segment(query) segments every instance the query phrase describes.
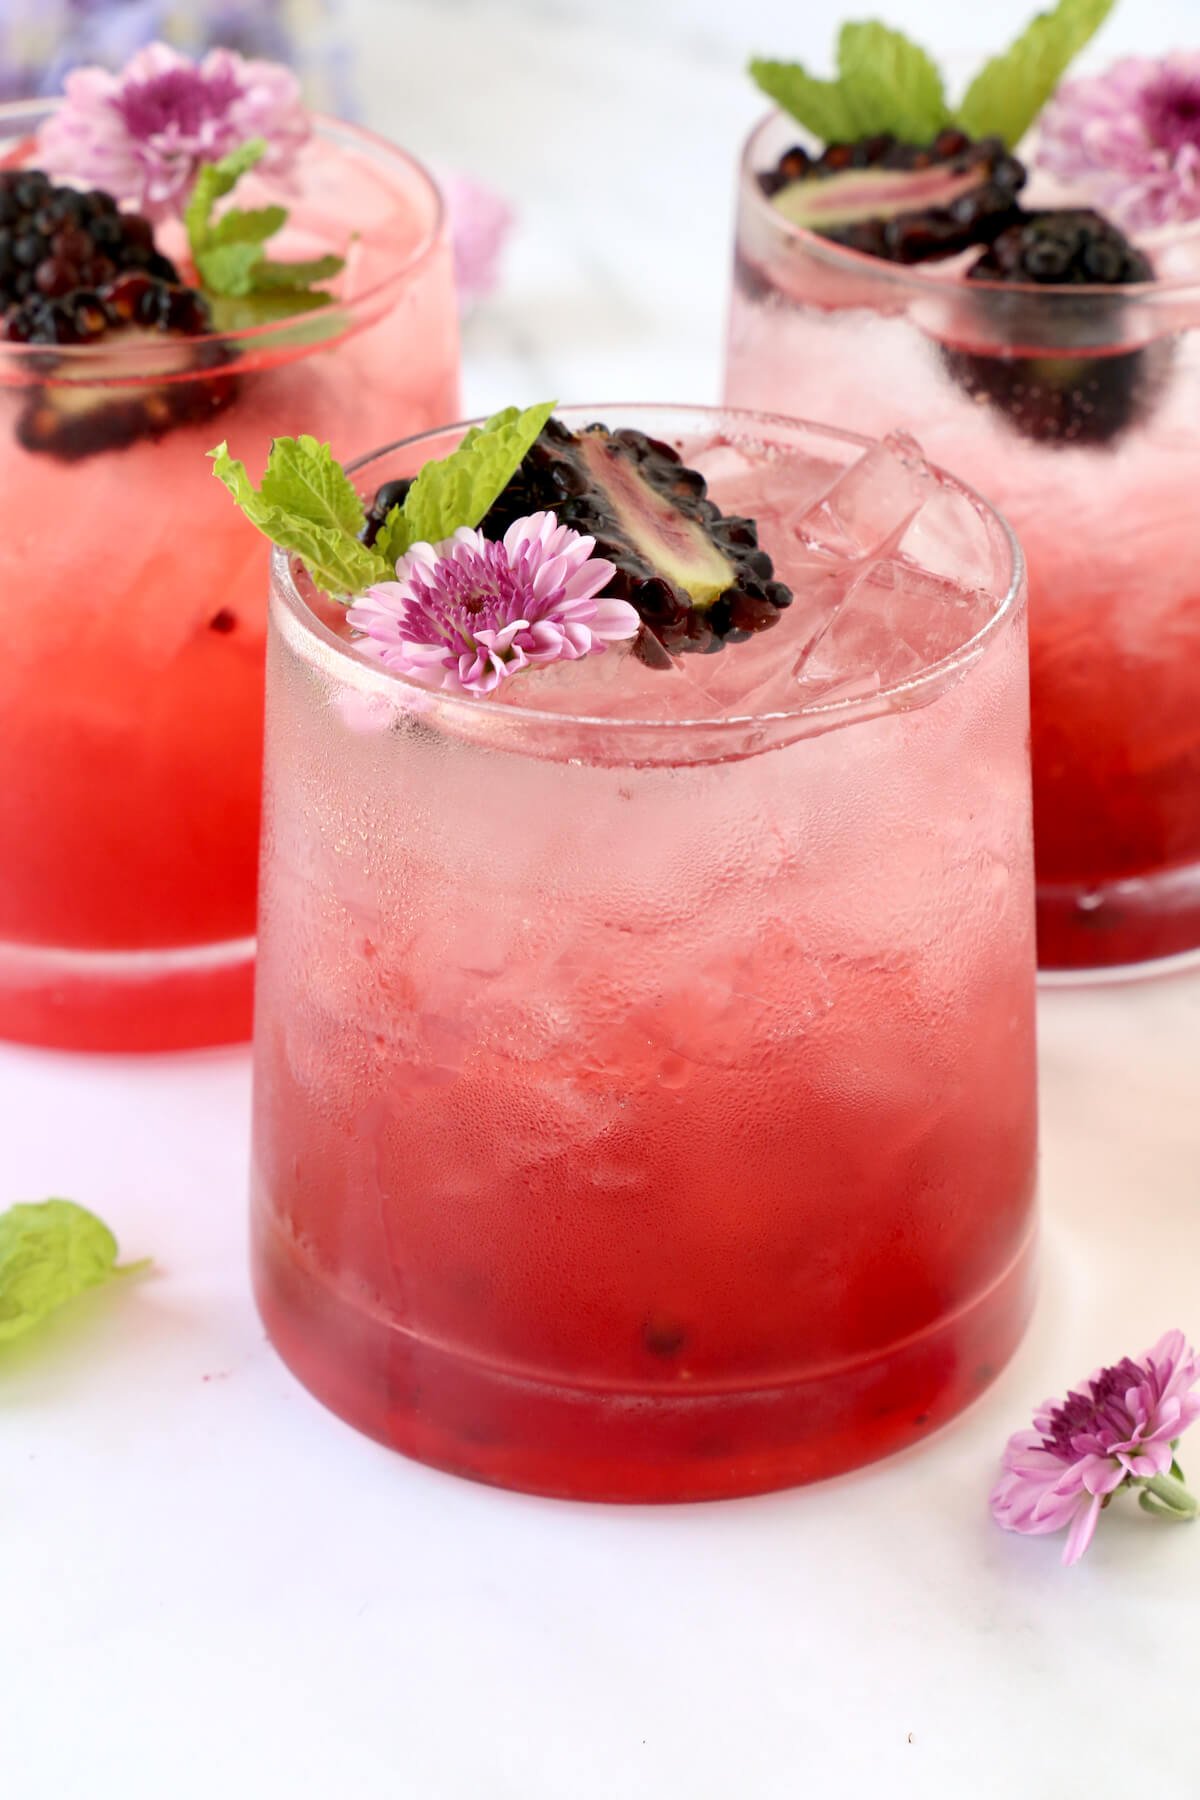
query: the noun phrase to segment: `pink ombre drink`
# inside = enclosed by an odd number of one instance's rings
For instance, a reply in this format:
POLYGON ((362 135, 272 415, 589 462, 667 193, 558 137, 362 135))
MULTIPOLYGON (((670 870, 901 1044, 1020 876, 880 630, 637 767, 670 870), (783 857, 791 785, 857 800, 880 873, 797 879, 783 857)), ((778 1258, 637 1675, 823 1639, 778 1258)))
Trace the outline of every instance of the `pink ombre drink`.
MULTIPOLYGON (((715 1497, 805 1481, 909 1445, 975 1397, 1010 1354, 1029 1310, 1035 1151, 1032 898, 1023 581, 1019 552, 994 514, 905 443, 874 446, 811 426, 695 409, 607 408, 602 419, 678 447, 725 512, 750 516, 794 601, 771 631, 652 669, 625 646, 511 678, 493 699, 431 694, 356 650, 342 616, 276 555, 270 626, 266 806, 256 1027, 254 1263, 257 1298, 276 1347, 319 1397, 358 1426, 411 1455, 472 1477, 547 1493, 628 1501, 715 1497)), ((463 428, 385 451, 356 471, 364 495, 453 448, 463 428)))
MULTIPOLYGON (((265 586, 261 546, 229 506, 204 453, 224 434, 236 454, 257 465, 274 435, 309 431, 346 455, 400 429, 425 429, 457 411, 457 329, 449 246, 437 189, 416 162, 372 135, 329 120, 299 156, 288 225, 271 247, 284 260, 343 250, 348 260, 331 307, 270 325, 163 345, 106 338, 96 346, 0 343, 0 600, 5 648, 0 664, 0 738, 10 776, 0 793, 0 1035, 46 1044, 134 1050, 224 1041, 249 1034, 261 759, 265 586), (168 425, 125 430, 135 412, 168 425)), ((0 108, 0 164, 27 163, 42 107, 0 108)), ((281 198, 253 176, 237 189, 239 204, 281 198)), ((167 248, 182 262, 182 234, 168 227, 167 248)))
POLYGON ((795 123, 775 116, 752 136, 743 161, 725 393, 728 402, 828 417, 868 434, 911 428, 935 458, 978 486, 1013 522, 1029 563, 1034 803, 1040 961, 1047 969, 1080 970, 1138 964, 1193 950, 1200 944, 1200 529, 1194 501, 1200 446, 1200 238, 1182 232, 1151 247, 1162 279, 1131 287, 1002 287, 965 280, 962 259, 904 267, 842 247, 786 220, 761 190, 758 179, 797 135, 795 123))

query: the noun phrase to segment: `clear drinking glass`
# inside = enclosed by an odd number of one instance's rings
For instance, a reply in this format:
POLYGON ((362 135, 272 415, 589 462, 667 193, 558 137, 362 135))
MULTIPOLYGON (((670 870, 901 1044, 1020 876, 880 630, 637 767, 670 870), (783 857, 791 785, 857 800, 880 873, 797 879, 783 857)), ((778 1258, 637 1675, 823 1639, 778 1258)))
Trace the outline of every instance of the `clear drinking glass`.
MULTIPOLYGON (((230 505, 204 454, 222 436, 256 474, 274 435, 309 431, 348 455, 400 430, 426 429, 457 414, 457 325, 450 256, 440 197, 428 175, 404 153, 367 132, 323 120, 296 167, 296 190, 280 194, 251 177, 238 189, 241 204, 281 198, 292 211, 277 254, 297 258, 336 248, 348 257, 334 304, 318 313, 229 335, 58 348, 0 343, 0 741, 9 775, 0 792, 0 1036, 79 1048, 142 1049, 226 1041, 249 1034, 262 731, 262 674, 266 621, 260 541, 230 505)), ((0 107, 0 162, 25 160, 45 105, 0 107)), ((160 244, 178 262, 185 246, 160 232, 160 244)))
POLYGON ((763 194, 758 178, 798 136, 795 124, 773 115, 751 136, 743 158, 725 393, 728 403, 818 414, 872 435, 907 427, 931 456, 978 486, 1010 518, 1029 564, 1034 804, 1040 962, 1050 970, 1113 968, 1177 956, 1200 946, 1200 519, 1193 500, 1200 455, 1200 233, 1194 230, 1149 246, 1162 280, 1129 288, 1053 288, 964 281, 961 262, 900 267, 847 250, 788 222, 763 194))
MULTIPOLYGON (((727 511, 751 516, 795 600, 774 631, 653 670, 622 649, 510 679, 499 700, 434 696, 356 649, 339 613, 276 554, 269 621, 267 758, 256 1019, 253 1253, 257 1300, 276 1348, 315 1394, 358 1427, 413 1456, 470 1477, 552 1494, 631 1501, 715 1497, 810 1480, 912 1443, 975 1397, 1013 1349, 1030 1304, 1035 1143, 1032 884, 1024 586, 1019 550, 998 517, 951 478, 866 441, 785 419, 687 408, 611 407, 599 416, 676 446, 727 511)), ((463 426, 385 450, 356 469, 364 495, 453 448, 463 426)))

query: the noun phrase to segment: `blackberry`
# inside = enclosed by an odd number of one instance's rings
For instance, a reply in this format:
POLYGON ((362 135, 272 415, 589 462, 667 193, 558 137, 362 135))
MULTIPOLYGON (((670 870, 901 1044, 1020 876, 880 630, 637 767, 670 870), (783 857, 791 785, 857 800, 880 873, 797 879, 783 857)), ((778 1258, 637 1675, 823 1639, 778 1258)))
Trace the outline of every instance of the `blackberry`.
POLYGON ((401 478, 383 484, 377 492, 367 514, 365 525, 361 535, 363 540, 368 546, 373 545, 389 513, 396 507, 402 505, 412 484, 412 480, 401 478))
POLYGON ((1109 442, 1144 412, 1157 393, 1170 352, 1164 343, 1131 349, 1121 347, 1129 304, 1120 288, 1154 280, 1153 264, 1108 220, 1090 209, 1059 209, 1022 213, 980 256, 967 273, 971 334, 997 346, 994 351, 944 344, 943 357, 953 376, 977 399, 995 408, 1024 436, 1050 443, 1095 444, 1109 442), (1037 287, 1085 291, 1038 295, 1037 287))
POLYGON ((830 145, 815 159, 799 145, 785 152, 774 169, 758 176, 764 193, 787 219, 849 248, 890 261, 907 264, 947 256, 994 239, 1017 215, 1017 197, 1027 178, 1024 166, 995 137, 974 141, 958 129, 946 129, 927 145, 911 145, 886 134, 830 145))
POLYGON ((125 271, 140 271, 159 281, 179 284, 180 276, 173 264, 156 250, 151 224, 139 215, 121 214, 112 197, 96 189, 87 193, 53 185, 42 171, 4 169, 0 171, 0 314, 37 293, 54 299, 80 289, 96 289, 125 271))
POLYGON ((207 336, 212 328, 207 306, 199 293, 143 273, 124 274, 95 291, 78 289, 60 298, 34 293, 9 310, 0 326, 0 339, 46 349, 35 360, 41 383, 32 388, 16 423, 16 436, 25 448, 71 462, 145 438, 155 438, 178 425, 205 422, 230 403, 236 389, 226 350, 207 336), (89 346, 88 361, 75 365, 54 354, 55 347, 89 346), (125 345, 146 344, 146 362, 131 365, 124 355, 125 345), (114 355, 105 356, 105 344, 115 343, 114 355), (154 379, 145 378, 148 363, 154 379))
POLYGON ((596 538, 596 553, 613 562, 616 571, 607 593, 630 601, 645 623, 637 648, 645 661, 664 663, 668 653, 709 652, 773 626, 793 596, 775 577, 771 558, 759 546, 754 521, 724 514, 708 499, 703 474, 684 465, 676 450, 637 431, 592 424, 576 434, 552 418, 481 524, 486 536, 498 539, 516 519, 540 510, 553 510, 561 522, 596 538))

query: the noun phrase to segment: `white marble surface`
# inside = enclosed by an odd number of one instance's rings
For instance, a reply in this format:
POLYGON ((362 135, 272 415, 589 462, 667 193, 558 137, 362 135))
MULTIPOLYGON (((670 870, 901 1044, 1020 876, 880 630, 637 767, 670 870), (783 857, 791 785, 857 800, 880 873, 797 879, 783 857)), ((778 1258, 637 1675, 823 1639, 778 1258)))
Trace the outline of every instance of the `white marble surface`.
MULTIPOLYGON (((268 1351, 249 1299, 243 1252, 248 1066, 244 1051, 139 1061, 0 1050, 5 1199, 66 1192, 110 1218, 130 1255, 152 1254, 156 1273, 117 1295, 97 1295, 0 1358, 0 1778, 6 1800, 477 1800, 789 1800, 806 1793, 911 1800, 1200 1792, 1200 1747, 1188 1720, 1199 1674, 1200 1530, 1155 1525, 1131 1506, 1108 1517, 1086 1562, 1064 1573, 1055 1541, 1006 1538, 989 1523, 984 1499, 1001 1443, 1045 1394, 1176 1324, 1200 1335, 1200 976, 1042 997, 1045 1247, 1042 1295, 1027 1343, 993 1389, 959 1424, 908 1456, 825 1485, 759 1500, 666 1510, 588 1508, 489 1492, 404 1462, 356 1435, 309 1400, 268 1351)), ((469 330, 466 398, 473 408, 536 396, 710 398, 716 389, 734 143, 757 107, 736 72, 748 44, 820 57, 832 27, 816 7, 651 0, 565 5, 346 0, 345 16, 370 47, 368 98, 375 119, 433 157, 487 172, 523 204, 507 292, 469 330)), ((1127 3, 1108 46, 1200 35, 1196 4, 1127 3)), ((968 9, 894 0, 889 15, 959 49, 968 9)), ((997 41, 1026 8, 1010 0, 988 8, 987 40, 997 41)))

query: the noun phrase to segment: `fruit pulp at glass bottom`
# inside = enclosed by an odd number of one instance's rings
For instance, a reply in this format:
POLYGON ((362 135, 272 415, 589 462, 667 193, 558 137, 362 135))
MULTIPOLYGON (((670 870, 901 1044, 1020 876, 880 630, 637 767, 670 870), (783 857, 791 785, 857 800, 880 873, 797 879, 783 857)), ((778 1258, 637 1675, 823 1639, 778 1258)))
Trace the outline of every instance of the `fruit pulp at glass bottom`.
POLYGON ((1048 971, 1097 970, 1124 968, 1179 956, 1200 948, 1200 863, 1191 871, 1151 872, 1147 877, 1092 887, 1039 885, 1037 892, 1038 967, 1048 971))
POLYGON ((673 1502, 728 1498, 797 1485, 842 1472, 904 1449, 945 1423, 980 1395, 1013 1353, 1027 1322, 1033 1299, 1035 1242, 1032 1232, 994 1284, 957 1313, 864 1361, 820 1367, 778 1386, 686 1389, 677 1383, 628 1391, 533 1381, 413 1337, 329 1287, 258 1212, 255 1219, 254 1272, 257 1304, 271 1340, 292 1371, 317 1398, 356 1428, 419 1461, 470 1479, 554 1497, 611 1502, 673 1502))

